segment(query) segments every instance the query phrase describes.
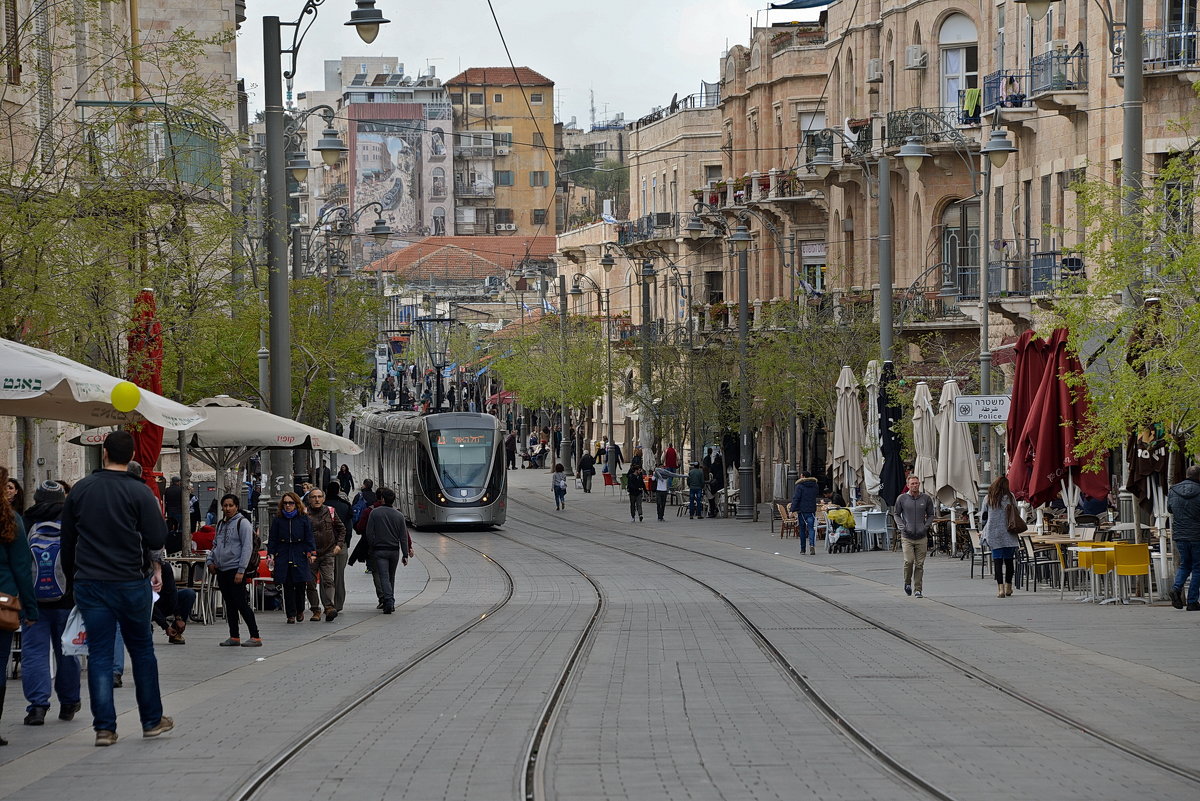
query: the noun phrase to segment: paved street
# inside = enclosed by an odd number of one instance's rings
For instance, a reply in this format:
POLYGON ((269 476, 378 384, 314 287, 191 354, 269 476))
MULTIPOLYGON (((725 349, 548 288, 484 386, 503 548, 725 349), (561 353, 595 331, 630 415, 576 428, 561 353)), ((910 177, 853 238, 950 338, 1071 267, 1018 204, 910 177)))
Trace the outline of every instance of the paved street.
POLYGON ((218 649, 225 625, 188 627, 186 647, 157 642, 166 706, 177 730, 154 741, 139 737, 130 679, 117 693, 120 741, 110 749, 95 749, 87 710, 74 722, 25 728, 19 682, 10 682, 1 730, 12 744, 0 750, 0 799, 59 799, 76 795, 83 782, 95 798, 272 798, 560 799, 957 798, 1193 798, 1200 789, 1194 762, 1194 711, 1200 701, 1200 667, 1194 655, 1199 614, 1174 611, 1168 604, 1100 607, 1065 600, 1044 588, 997 600, 992 581, 969 577, 969 563, 936 555, 926 564, 926 599, 908 598, 900 588, 900 555, 884 552, 807 556, 760 524, 677 517, 631 525, 624 496, 569 490, 566 511, 555 513, 546 472, 511 471, 510 517, 502 532, 418 533, 416 561, 400 571, 397 615, 378 615, 368 575, 350 568, 348 609, 336 622, 286 626, 281 612, 262 612, 264 649, 218 649))

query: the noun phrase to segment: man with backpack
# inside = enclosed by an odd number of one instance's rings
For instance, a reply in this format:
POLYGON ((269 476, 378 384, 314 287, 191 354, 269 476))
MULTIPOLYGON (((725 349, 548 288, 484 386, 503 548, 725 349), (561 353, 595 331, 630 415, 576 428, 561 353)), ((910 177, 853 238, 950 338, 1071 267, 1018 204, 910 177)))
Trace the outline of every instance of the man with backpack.
POLYGON ((38 602, 39 618, 35 623, 26 623, 22 631, 22 686, 28 705, 24 725, 41 726, 50 707, 51 689, 51 655, 55 665, 53 689, 60 703, 59 720, 70 721, 80 709, 81 672, 78 658, 62 654, 61 640, 74 602, 68 587, 61 559, 61 515, 66 496, 64 487, 55 481, 46 481, 37 488, 34 495, 35 504, 23 515, 34 566, 34 591, 38 602))

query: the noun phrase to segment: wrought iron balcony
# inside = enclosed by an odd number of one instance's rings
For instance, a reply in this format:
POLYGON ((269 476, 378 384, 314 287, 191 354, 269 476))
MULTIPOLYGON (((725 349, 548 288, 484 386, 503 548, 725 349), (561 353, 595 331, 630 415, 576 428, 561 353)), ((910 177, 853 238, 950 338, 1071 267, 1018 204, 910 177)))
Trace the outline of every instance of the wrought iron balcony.
POLYGON ((960 124, 961 108, 951 107, 936 108, 913 108, 887 113, 886 146, 890 148, 901 146, 908 137, 918 137, 923 143, 958 142, 964 137, 955 129, 960 124))
POLYGON ((958 117, 957 124, 961 126, 977 126, 981 124, 981 116, 983 108, 982 103, 982 90, 973 109, 968 110, 967 105, 967 99, 968 93, 972 90, 959 90, 958 97, 958 117))
POLYGON ((1087 277, 1083 261, 1079 256, 1069 255, 1064 256, 1059 250, 1032 253, 1029 272, 1029 293, 1034 296, 1055 294, 1066 289, 1070 284, 1082 281, 1087 277))
POLYGON ((1080 48, 1071 51, 1059 50, 1033 57, 1030 61, 1030 96, 1057 91, 1083 91, 1088 89, 1087 65, 1088 59, 1086 51, 1080 48))
MULTIPOLYGON (((1200 46, 1197 41, 1200 34, 1194 26, 1171 26, 1165 29, 1144 30, 1143 56, 1143 69, 1145 73, 1164 72, 1191 71, 1200 68, 1200 46)), ((1117 30, 1114 37, 1114 50, 1121 54, 1113 57, 1112 70, 1114 74, 1123 75, 1125 66, 1125 30, 1117 30)))
POLYGON ((805 23, 781 29, 773 35, 770 42, 771 54, 774 55, 791 48, 798 47, 824 45, 827 40, 827 33, 824 27, 819 23, 805 23))
POLYGON ((997 107, 1008 108, 1032 108, 1033 104, 1029 98, 1030 90, 1031 73, 1006 70, 1001 70, 985 75, 983 82, 983 112, 988 112, 997 107))
POLYGON ((663 212, 641 216, 621 225, 617 229, 618 244, 627 244, 666 237, 674 238, 678 232, 678 215, 667 212, 663 212))

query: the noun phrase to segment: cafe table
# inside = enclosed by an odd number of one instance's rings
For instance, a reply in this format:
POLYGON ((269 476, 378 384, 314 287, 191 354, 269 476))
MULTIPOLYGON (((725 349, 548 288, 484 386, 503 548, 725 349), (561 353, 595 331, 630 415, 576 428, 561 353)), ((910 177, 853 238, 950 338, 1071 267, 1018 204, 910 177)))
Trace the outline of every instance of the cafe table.
MULTIPOLYGON (((1101 600, 1099 585, 1099 579, 1093 566, 1091 572, 1092 595, 1079 600, 1086 602, 1093 602, 1105 604, 1117 601, 1115 594, 1113 598, 1101 600)), ((1072 546, 1067 548, 1068 551, 1078 553, 1115 552, 1115 547, 1110 545, 1098 544, 1093 545, 1079 546, 1072 546)))

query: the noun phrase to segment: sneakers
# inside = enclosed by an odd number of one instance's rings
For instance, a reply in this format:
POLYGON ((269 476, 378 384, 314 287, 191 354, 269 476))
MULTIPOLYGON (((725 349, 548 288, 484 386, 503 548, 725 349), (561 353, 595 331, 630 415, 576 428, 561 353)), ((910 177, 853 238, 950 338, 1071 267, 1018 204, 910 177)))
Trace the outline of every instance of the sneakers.
POLYGON ((322 619, 320 611, 314 611, 313 615, 309 618, 310 622, 316 622, 322 619))
POLYGON ((245 642, 241 643, 241 647, 262 647, 263 643, 261 639, 262 638, 252 637, 245 642))
POLYGON ((1172 587, 1169 591, 1169 597, 1173 607, 1176 609, 1184 609, 1184 601, 1182 591, 1181 589, 1172 587))
POLYGON ((163 715, 155 726, 143 730, 143 737, 148 738, 156 737, 173 729, 173 719, 167 716, 163 715))
POLYGON ((116 731, 103 730, 99 730, 96 732, 95 743, 95 747, 104 747, 113 745, 118 739, 116 731))
POLYGON ((810 556, 812 556, 816 554, 815 546, 810 545, 809 552, 808 552, 810 556))
POLYGON ((240 647, 242 644, 240 638, 236 638, 230 637, 223 641, 218 644, 222 647, 240 647))
POLYGON ((39 726, 44 725, 45 717, 48 711, 48 707, 40 706, 35 706, 28 712, 23 721, 24 725, 31 726, 39 726))
POLYGON ((905 584, 904 586, 904 590, 906 594, 911 596, 912 594, 912 588, 910 584, 905 584))
POLYGON ((914 597, 917 598, 923 598, 923 596, 922 592, 918 590, 914 592, 914 597))
POLYGON ((65 721, 69 721, 73 719, 76 713, 80 711, 81 707, 81 703, 77 702, 72 704, 65 704, 60 708, 59 719, 65 721))
POLYGON ((334 609, 326 610, 326 617, 325 615, 326 622, 331 622, 338 616, 338 612, 334 609))
POLYGON ((1200 611, 1200 603, 1193 602, 1187 604, 1186 609, 1189 611, 1200 611))

